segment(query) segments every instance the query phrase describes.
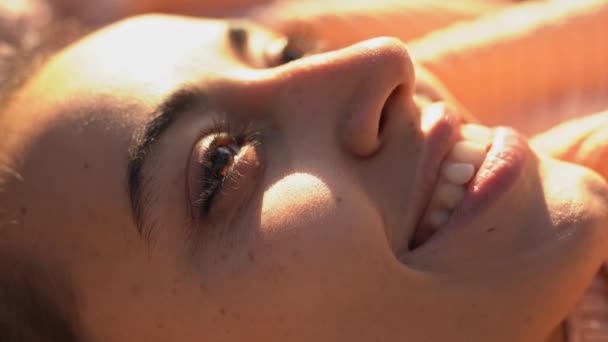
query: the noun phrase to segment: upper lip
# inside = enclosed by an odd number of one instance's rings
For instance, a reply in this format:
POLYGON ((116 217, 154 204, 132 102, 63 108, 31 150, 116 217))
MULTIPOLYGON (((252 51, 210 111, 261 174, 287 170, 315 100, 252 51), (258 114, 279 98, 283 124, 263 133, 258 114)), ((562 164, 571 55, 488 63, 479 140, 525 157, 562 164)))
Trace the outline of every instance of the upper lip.
POLYGON ((406 232, 405 241, 401 244, 402 252, 409 251, 416 231, 420 227, 421 221, 433 194, 439 178, 440 165, 450 151, 455 142, 459 139, 460 133, 460 126, 462 119, 459 114, 452 110, 447 109, 442 111, 441 115, 428 128, 424 133, 425 137, 422 153, 420 166, 417 171, 417 176, 416 183, 420 185, 415 189, 413 201, 415 208, 415 220, 410 230, 406 232))

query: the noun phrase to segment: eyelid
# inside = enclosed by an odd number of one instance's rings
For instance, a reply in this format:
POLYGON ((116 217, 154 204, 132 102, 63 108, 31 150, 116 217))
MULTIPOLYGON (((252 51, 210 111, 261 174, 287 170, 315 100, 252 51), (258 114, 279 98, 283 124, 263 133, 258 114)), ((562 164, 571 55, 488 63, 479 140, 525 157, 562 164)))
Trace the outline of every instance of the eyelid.
MULTIPOLYGON (((257 146, 249 145, 243 147, 234 160, 226 177, 222 180, 222 184, 217 190, 211 209, 204 218, 212 221, 230 219, 236 212, 240 208, 246 206, 252 192, 258 183, 261 166, 257 146)), ((198 217, 201 218, 200 211, 198 217)))
POLYGON ((235 144, 229 137, 218 136, 213 138, 211 142, 206 146, 198 166, 200 168, 198 177, 199 183, 195 194, 198 194, 194 203, 200 207, 200 211, 203 215, 201 216, 207 216, 216 196, 218 191, 223 185, 225 179, 230 173, 235 163, 235 158, 240 150, 240 146, 236 149, 229 147, 235 144), (215 160, 219 155, 220 151, 224 152, 229 151, 230 157, 224 160, 225 164, 221 169, 216 169, 215 160))
POLYGON ((202 210, 205 203, 196 203, 201 198, 203 187, 202 180, 205 179, 205 172, 209 171, 206 164, 212 148, 225 145, 221 142, 230 141, 237 144, 240 148, 230 165, 228 174, 222 179, 213 196, 211 210, 211 217, 220 217, 225 215, 218 213, 218 207, 224 207, 224 212, 234 204, 246 197, 246 193, 251 184, 257 184, 257 170, 261 166, 259 133, 251 129, 251 125, 243 123, 243 125, 233 126, 227 120, 214 120, 210 128, 201 133, 191 152, 187 168, 186 183, 186 194, 191 220, 196 222, 203 218, 207 219, 209 215, 202 210), (238 193, 232 194, 233 190, 237 189, 238 193), (231 204, 226 206, 222 203, 231 204))

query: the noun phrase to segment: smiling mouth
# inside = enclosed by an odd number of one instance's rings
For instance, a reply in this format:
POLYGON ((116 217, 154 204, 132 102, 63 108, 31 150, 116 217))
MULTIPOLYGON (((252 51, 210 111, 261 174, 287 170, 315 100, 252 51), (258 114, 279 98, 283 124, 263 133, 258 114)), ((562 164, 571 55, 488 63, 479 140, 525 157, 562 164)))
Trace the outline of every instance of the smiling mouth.
MULTIPOLYGON (((435 175, 435 182, 429 191, 424 209, 419 217, 418 222, 409 242, 409 249, 413 250, 424 244, 433 235, 448 223, 452 214, 464 199, 469 185, 482 165, 491 146, 494 133, 488 128, 474 124, 463 123, 454 127, 460 131, 455 132, 455 141, 444 156, 435 171, 431 173, 435 175)), ((426 111, 442 111, 441 104, 432 104, 426 111)))
POLYGON ((428 133, 427 160, 422 171, 429 174, 424 196, 421 202, 424 206, 420 212, 416 225, 407 242, 407 251, 418 252, 432 240, 439 240, 439 235, 445 236, 472 219, 503 194, 519 176, 527 159, 532 154, 525 138, 512 129, 501 127, 491 129, 483 126, 460 122, 457 115, 445 111, 441 104, 428 105, 425 112, 431 118, 423 118, 423 126, 426 119, 433 120, 433 124, 426 128, 428 133), (443 150, 436 147, 443 146, 443 150))
MULTIPOLYGON (((445 236, 450 236, 446 232, 454 231, 475 216, 503 193, 518 176, 530 151, 525 139, 515 131, 503 127, 491 128, 468 122, 456 109, 441 102, 427 101, 423 98, 416 101, 418 108, 422 109, 419 125, 424 139, 418 173, 414 179, 418 185, 409 202, 413 205, 412 215, 403 224, 407 226, 400 236, 401 242, 397 242, 395 252, 400 258, 404 254, 420 254, 429 243, 445 236)), ((388 97, 382 110, 381 120, 391 120, 391 99, 398 98, 399 88, 396 88, 388 97)))

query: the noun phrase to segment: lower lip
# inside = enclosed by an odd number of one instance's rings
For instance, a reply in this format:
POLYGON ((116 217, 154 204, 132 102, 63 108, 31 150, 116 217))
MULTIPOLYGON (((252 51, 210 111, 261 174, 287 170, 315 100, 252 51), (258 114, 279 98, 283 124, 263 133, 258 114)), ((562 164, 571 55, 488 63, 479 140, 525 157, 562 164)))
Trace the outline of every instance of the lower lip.
POLYGON ((430 238, 412 251, 414 253, 422 251, 433 242, 444 238, 470 222, 500 197, 506 191, 510 188, 520 175, 525 163, 531 152, 525 138, 511 129, 499 127, 495 131, 493 143, 482 165, 474 178, 469 185, 466 195, 458 207, 456 207, 447 224, 434 233, 430 238))

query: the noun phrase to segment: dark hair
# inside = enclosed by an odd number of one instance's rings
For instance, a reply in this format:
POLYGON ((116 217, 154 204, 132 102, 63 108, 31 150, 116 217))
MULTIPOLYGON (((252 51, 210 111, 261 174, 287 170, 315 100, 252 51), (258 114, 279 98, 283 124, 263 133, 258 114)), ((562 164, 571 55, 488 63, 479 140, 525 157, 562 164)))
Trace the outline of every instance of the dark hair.
POLYGON ((7 342, 77 342, 76 311, 70 287, 66 282, 65 275, 60 272, 54 273, 48 272, 37 266, 10 256, 6 253, 0 253, 0 341, 7 342))

